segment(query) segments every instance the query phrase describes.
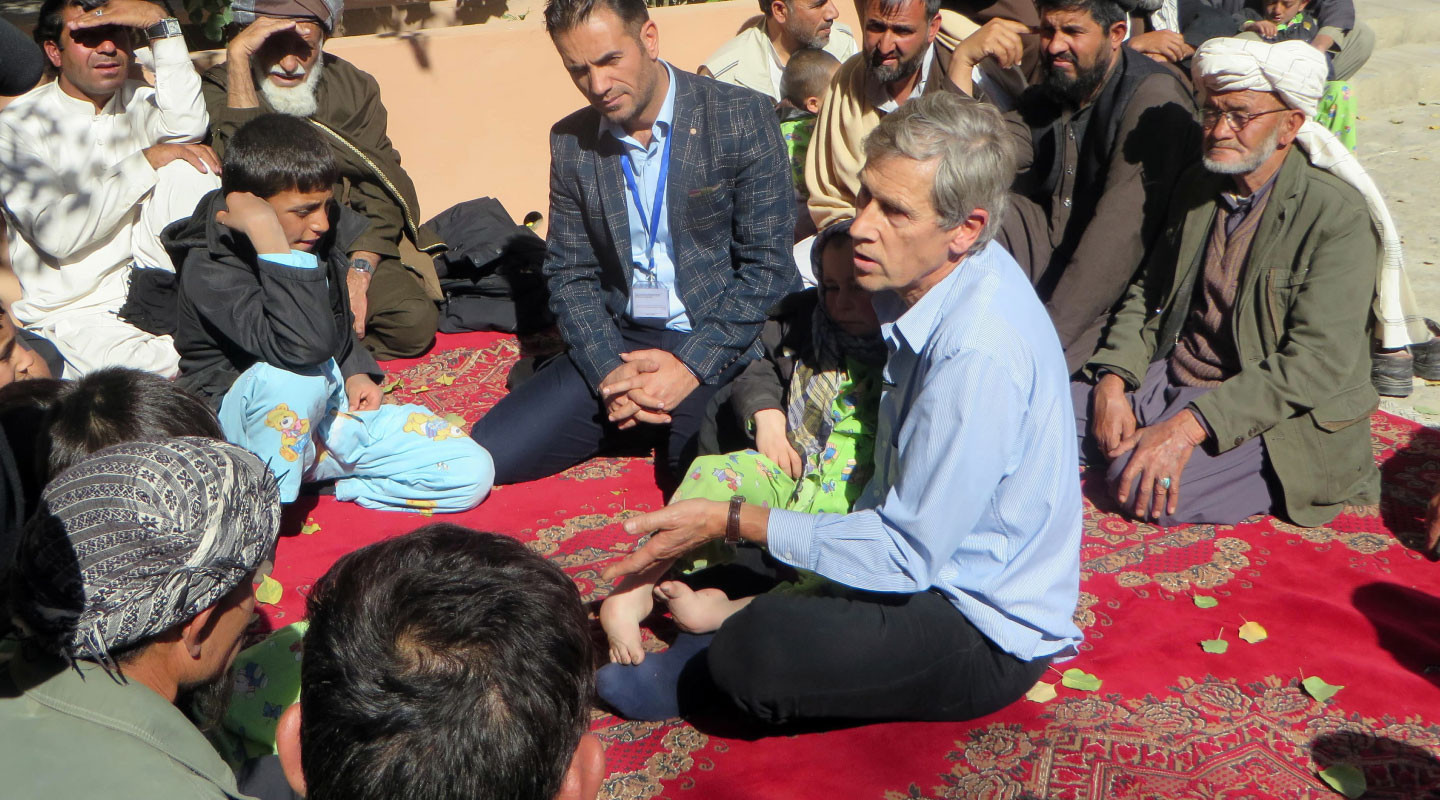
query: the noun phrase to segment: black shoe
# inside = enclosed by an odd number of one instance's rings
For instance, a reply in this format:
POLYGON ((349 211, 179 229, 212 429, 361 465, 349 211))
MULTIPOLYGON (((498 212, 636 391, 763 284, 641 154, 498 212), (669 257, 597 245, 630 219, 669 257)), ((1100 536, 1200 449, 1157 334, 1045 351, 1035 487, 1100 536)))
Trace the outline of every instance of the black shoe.
POLYGON ((1440 334, 1440 327, 1434 320, 1426 319, 1426 324, 1432 335, 1428 341, 1410 346, 1409 350, 1413 358, 1413 372, 1415 376, 1428 381, 1440 381, 1440 339, 1435 335, 1440 334))
POLYGON ((1372 352, 1372 367, 1371 380, 1378 394, 1389 397, 1408 397, 1413 391, 1413 368, 1411 355, 1403 350, 1386 352, 1372 352))

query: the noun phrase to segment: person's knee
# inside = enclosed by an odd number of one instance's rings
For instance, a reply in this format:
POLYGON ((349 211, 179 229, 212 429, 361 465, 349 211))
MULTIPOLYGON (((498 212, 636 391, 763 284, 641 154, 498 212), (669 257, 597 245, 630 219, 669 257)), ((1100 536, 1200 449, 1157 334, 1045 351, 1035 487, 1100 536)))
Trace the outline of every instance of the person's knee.
POLYGON ((443 498, 444 507, 436 510, 451 512, 463 512, 476 507, 487 497, 495 482, 495 464, 489 452, 483 447, 471 440, 456 440, 455 445, 463 450, 463 455, 440 462, 443 481, 449 485, 436 494, 443 498))
POLYGON ((437 306, 425 293, 424 287, 398 264, 394 267, 404 274, 384 276, 385 285, 370 292, 366 324, 367 334, 362 341, 378 358, 401 358, 419 356, 433 343, 438 326, 439 312, 437 306))
POLYGON ((733 704, 751 716, 770 723, 784 722, 793 715, 783 699, 781 682, 776 680, 777 673, 786 668, 786 656, 776 640, 776 631, 753 613, 754 602, 749 607, 731 616, 717 634, 708 651, 708 666, 713 683, 733 704))

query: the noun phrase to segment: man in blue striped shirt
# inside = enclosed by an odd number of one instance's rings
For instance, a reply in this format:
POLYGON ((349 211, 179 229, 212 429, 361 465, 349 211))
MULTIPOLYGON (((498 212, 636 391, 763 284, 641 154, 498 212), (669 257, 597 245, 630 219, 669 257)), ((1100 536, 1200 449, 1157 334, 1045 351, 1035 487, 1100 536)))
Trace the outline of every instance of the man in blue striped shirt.
POLYGON ((1078 595, 1081 501, 1068 373, 1057 335, 1022 270, 992 239, 1015 167, 1001 121, 994 109, 941 94, 914 100, 886 118, 868 140, 853 235, 858 282, 878 295, 875 303, 890 350, 876 444, 876 474, 852 514, 810 515, 741 504, 689 499, 626 522, 629 533, 657 532, 645 546, 607 571, 625 575, 714 539, 763 545, 772 559, 819 573, 852 589, 837 598, 763 594, 726 619, 713 638, 689 637, 634 667, 611 664, 600 672, 601 696, 632 716, 652 717, 698 709, 688 703, 703 685, 754 717, 777 723, 800 718, 961 720, 988 714, 1018 699, 1042 675, 1051 659, 1072 654, 1082 637, 1072 619, 1078 595))

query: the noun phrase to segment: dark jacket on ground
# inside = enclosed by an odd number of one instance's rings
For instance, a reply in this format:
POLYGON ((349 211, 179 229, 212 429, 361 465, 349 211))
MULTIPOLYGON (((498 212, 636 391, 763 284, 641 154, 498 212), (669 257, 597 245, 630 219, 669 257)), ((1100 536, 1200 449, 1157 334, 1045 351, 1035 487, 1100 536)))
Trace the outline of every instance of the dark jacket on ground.
POLYGON ((215 214, 226 207, 221 189, 204 196, 191 218, 170 224, 161 237, 179 273, 179 316, 174 338, 180 361, 179 385, 205 399, 216 409, 235 380, 258 361, 285 370, 310 369, 334 357, 344 378, 357 374, 384 377, 375 360, 355 338, 346 281, 349 253, 368 222, 344 206, 332 204, 330 231, 317 243, 315 252, 322 265, 314 269, 295 268, 261 261, 247 237, 215 221, 215 214))
MULTIPOLYGON (((340 181, 334 188, 336 199, 368 219, 371 226, 351 245, 351 250, 370 250, 384 257, 399 258, 399 238, 406 234, 419 249, 429 252, 436 240, 433 235, 420 231, 420 211, 414 183, 401 166, 400 156, 388 137, 388 118, 375 78, 346 61, 330 54, 323 54, 324 66, 317 90, 318 109, 310 119, 343 136, 350 147, 325 134, 340 167, 340 181)), ((273 111, 257 88, 260 107, 244 109, 228 108, 228 71, 222 62, 202 74, 202 91, 210 118, 214 148, 222 157, 228 140, 242 124, 262 114, 273 111)))
POLYGON ((1017 109, 1007 115, 1019 143, 1019 173, 1014 190, 1037 204, 1047 215, 1052 252, 1047 264, 1029 265, 1031 276, 1058 332, 1070 370, 1078 369, 1093 352, 1109 316, 1124 295, 1161 226, 1167 202, 1178 175, 1199 157, 1199 132, 1192 95, 1175 73, 1127 47, 1119 48, 1119 62, 1095 99, 1084 109, 1071 112, 1038 87, 1025 92, 1017 109))
MULTIPOLYGON (((1370 381, 1369 322, 1379 245, 1364 200, 1355 189, 1326 171, 1312 167, 1298 146, 1286 157, 1262 214, 1229 322, 1242 370, 1193 403, 1213 434, 1206 448, 1221 453, 1261 435, 1270 464, 1281 485, 1286 516, 1297 525, 1314 526, 1328 522, 1346 505, 1379 502, 1379 475, 1371 450, 1369 416, 1379 401, 1370 381)), ((1197 164, 1179 180, 1164 228, 1139 280, 1133 286, 1087 370, 1092 378, 1103 369, 1122 377, 1130 391, 1137 390, 1150 362, 1168 357, 1196 298, 1207 244, 1221 190, 1231 187, 1229 176, 1210 174, 1197 164)))

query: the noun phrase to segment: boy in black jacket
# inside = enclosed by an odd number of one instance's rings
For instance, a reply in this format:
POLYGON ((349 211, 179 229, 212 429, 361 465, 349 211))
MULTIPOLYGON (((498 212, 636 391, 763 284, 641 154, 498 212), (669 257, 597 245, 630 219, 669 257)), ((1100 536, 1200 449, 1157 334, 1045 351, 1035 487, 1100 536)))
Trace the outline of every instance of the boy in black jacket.
POLYGON ((165 230, 166 245, 179 269, 179 317, 174 341, 181 358, 179 383, 216 407, 227 439, 250 449, 269 463, 280 482, 282 502, 294 501, 303 482, 337 479, 336 496, 370 508, 462 512, 480 503, 494 480, 490 456, 459 428, 418 405, 381 405, 382 393, 374 378, 384 377, 374 358, 355 340, 345 278, 348 248, 368 222, 331 198, 337 168, 328 145, 303 118, 267 113, 242 126, 231 140, 223 165, 222 188, 204 197, 192 217, 165 230))

